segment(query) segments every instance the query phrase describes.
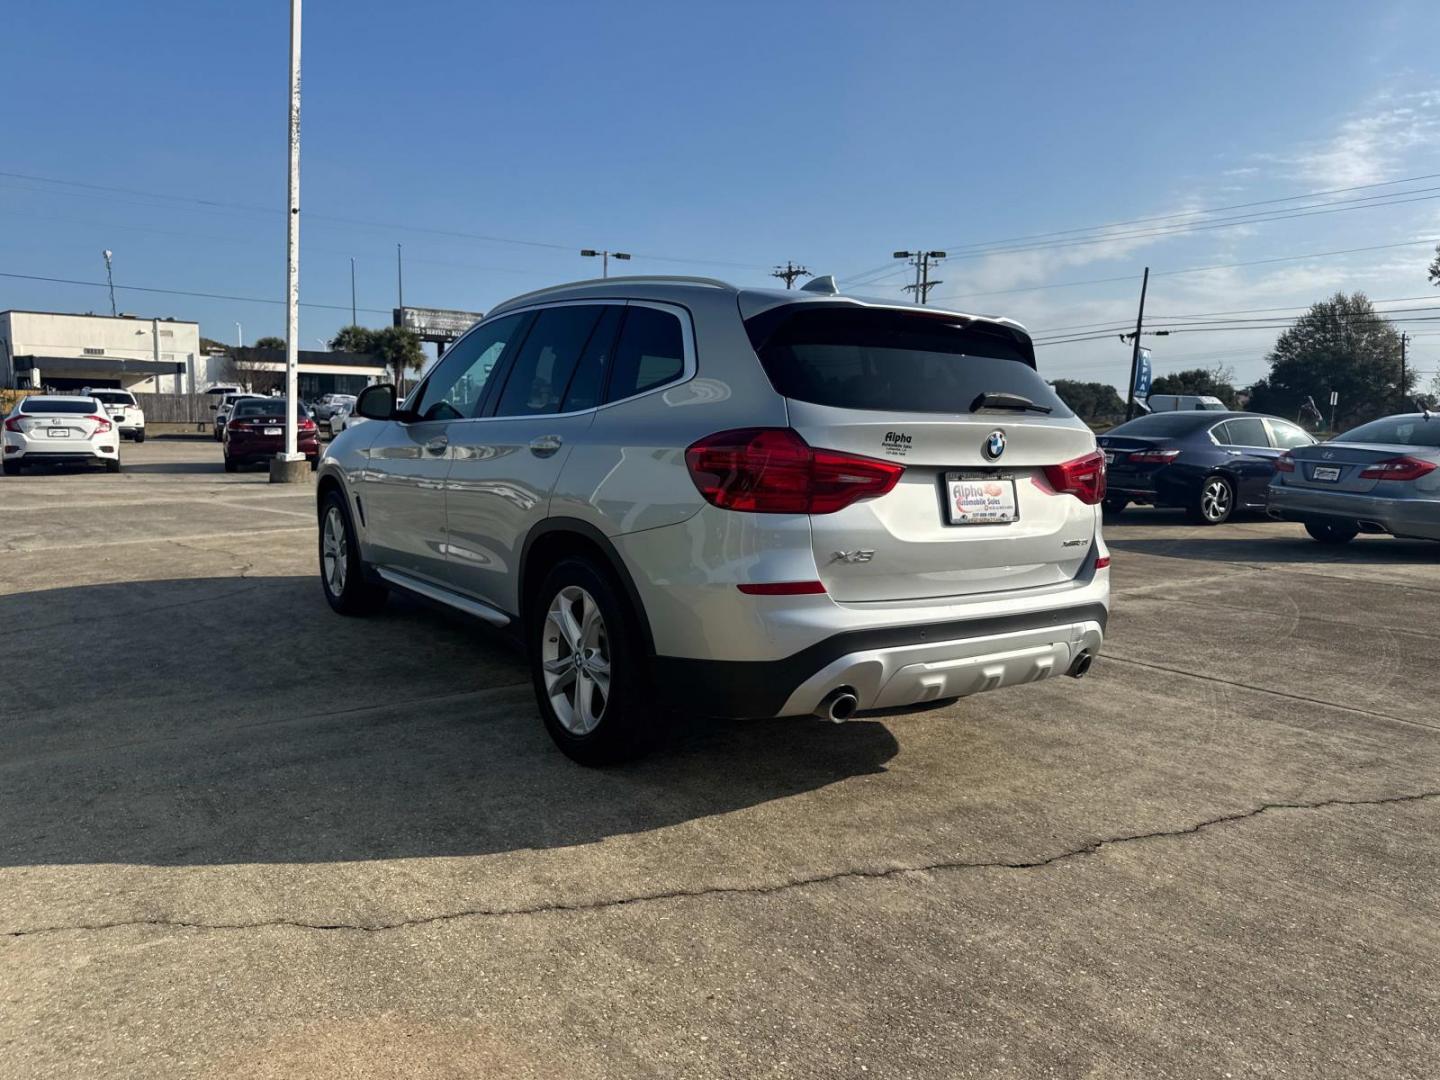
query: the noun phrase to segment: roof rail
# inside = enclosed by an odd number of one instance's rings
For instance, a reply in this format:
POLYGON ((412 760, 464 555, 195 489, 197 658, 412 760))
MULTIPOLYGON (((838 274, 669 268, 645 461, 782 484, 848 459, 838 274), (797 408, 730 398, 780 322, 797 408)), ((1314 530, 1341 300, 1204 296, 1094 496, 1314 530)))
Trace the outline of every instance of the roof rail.
POLYGON ((616 283, 639 284, 643 283, 656 284, 700 285, 706 287, 735 290, 736 286, 722 280, 707 277, 672 275, 630 275, 572 281, 528 292, 509 298, 491 309, 491 314, 503 308, 507 308, 520 302, 559 292, 585 287, 604 287, 616 283))

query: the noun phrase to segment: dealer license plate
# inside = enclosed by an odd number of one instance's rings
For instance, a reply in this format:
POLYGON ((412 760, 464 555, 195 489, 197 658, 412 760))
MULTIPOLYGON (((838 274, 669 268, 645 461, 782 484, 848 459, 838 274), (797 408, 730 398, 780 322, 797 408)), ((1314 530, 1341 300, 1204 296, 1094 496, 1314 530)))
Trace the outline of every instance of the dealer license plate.
POLYGON ((263 434, 267 436, 279 436, 283 434, 283 429, 279 427, 268 427, 263 430, 263 434))
POLYGON ((1018 516, 1015 483, 1013 479, 963 477, 947 474, 946 481, 947 499, 946 508, 948 524, 956 525, 1000 524, 1014 522, 1018 516))
POLYGON ((1312 479, 1318 481, 1327 481, 1331 482, 1339 480, 1341 470, 1337 467, 1318 466, 1312 470, 1312 479))

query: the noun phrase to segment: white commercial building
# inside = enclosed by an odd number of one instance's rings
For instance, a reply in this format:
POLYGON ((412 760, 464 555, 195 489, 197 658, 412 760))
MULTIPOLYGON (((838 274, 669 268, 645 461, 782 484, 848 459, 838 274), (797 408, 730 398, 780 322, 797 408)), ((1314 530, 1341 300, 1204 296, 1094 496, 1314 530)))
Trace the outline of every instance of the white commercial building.
POLYGON ((198 323, 173 319, 8 310, 0 313, 0 386, 73 390, 85 387, 122 387, 134 392, 187 393, 204 388, 210 358, 200 351, 198 323))

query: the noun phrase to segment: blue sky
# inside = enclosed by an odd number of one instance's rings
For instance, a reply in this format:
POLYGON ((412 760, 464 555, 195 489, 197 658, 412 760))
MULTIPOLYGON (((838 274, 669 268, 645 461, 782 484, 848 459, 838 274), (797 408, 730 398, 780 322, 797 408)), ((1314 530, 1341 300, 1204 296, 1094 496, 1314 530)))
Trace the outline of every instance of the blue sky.
MULTIPOLYGON (((898 296, 905 272, 884 267, 895 248, 941 249, 1440 172, 1440 3, 1125 4, 779 3, 534 4, 311 0, 305 9, 302 300, 349 308, 349 257, 356 257, 362 322, 383 325, 395 300, 395 243, 404 243, 407 302, 483 310, 510 294, 598 272, 579 247, 631 250, 630 272, 707 274, 758 285, 784 259, 874 283, 859 291, 898 296)), ((279 299, 283 281, 287 3, 58 3, 31 7, 8 52, 0 184, 0 270, 43 276, 103 281, 102 247, 114 249, 117 283, 279 299)), ((1083 244, 947 260, 935 295, 959 307, 1012 314, 1038 331, 1132 319, 1141 267, 1152 266, 1151 311, 1162 316, 1308 304, 1339 287, 1386 299, 1440 295, 1425 283, 1426 241, 1440 237, 1440 178, 1348 196, 1415 191, 1413 201, 1283 221, 1155 236, 1129 225, 1083 244), (1289 256, 1394 244, 1354 255, 1296 259, 1289 256)), ((227 340, 283 332, 282 306, 122 291, 122 310, 198 319, 206 335, 227 340)), ((1224 362, 1246 381, 1259 376, 1273 329, 1154 338, 1156 371, 1224 362)), ((1129 352, 1114 338, 1046 346, 1041 367, 1049 376, 1123 380, 1129 352)), ((0 278, 0 307, 107 311, 104 289, 0 278)), ((303 309, 301 343, 312 347, 348 320, 348 310, 303 309)), ((1411 323, 1420 369, 1440 369, 1440 334, 1411 323)))

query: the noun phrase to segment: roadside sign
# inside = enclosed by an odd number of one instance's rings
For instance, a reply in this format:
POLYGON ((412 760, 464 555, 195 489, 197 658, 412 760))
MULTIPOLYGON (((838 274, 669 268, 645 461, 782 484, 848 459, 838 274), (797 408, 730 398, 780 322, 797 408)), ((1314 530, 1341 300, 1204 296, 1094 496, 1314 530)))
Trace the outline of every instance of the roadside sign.
POLYGON ((394 325, 412 330, 424 341, 447 344, 456 340, 483 317, 483 313, 458 310, 409 307, 402 307, 393 310, 394 325))
POLYGON ((1149 395, 1152 382, 1152 365, 1149 349, 1142 348, 1139 350, 1138 361, 1136 367, 1135 396, 1142 400, 1149 395))
POLYGON ((1338 404, 1338 392, 1332 390, 1329 397, 1329 405, 1333 407, 1338 404))

